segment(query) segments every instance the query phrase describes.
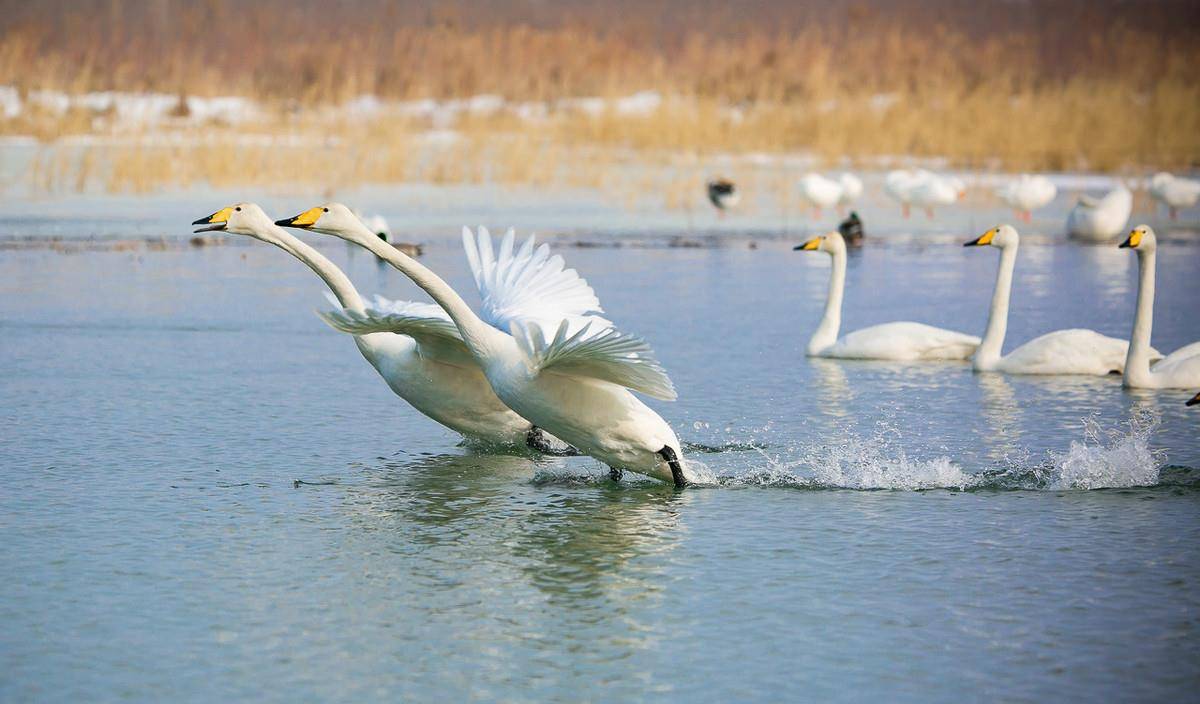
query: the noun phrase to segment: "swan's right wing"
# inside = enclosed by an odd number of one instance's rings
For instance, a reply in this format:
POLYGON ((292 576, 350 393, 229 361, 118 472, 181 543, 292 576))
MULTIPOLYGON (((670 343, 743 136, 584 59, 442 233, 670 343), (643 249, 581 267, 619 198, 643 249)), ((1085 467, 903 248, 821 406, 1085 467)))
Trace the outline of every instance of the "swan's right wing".
POLYGON ((467 228, 463 229, 464 250, 482 300, 482 318, 498 329, 507 332, 514 321, 536 322, 541 326, 555 328, 561 320, 601 312, 600 303, 593 290, 575 270, 566 268, 562 256, 551 255, 548 245, 535 246, 535 238, 531 236, 519 247, 514 247, 515 233, 510 228, 501 241, 498 252, 494 250, 491 237, 486 228, 480 227, 475 235, 467 228))
POLYGON ((370 307, 361 312, 339 307, 328 311, 317 311, 318 316, 336 330, 357 336, 383 332, 408 336, 416 340, 421 355, 439 361, 458 363, 473 359, 457 328, 440 306, 433 304, 390 300, 377 296, 370 307))
POLYGON ((551 339, 537 323, 517 321, 511 327, 511 333, 535 370, 587 377, 609 382, 665 400, 674 400, 678 396, 673 384, 646 341, 638 337, 622 333, 611 327, 594 328, 587 323, 572 333, 570 321, 564 319, 551 339))

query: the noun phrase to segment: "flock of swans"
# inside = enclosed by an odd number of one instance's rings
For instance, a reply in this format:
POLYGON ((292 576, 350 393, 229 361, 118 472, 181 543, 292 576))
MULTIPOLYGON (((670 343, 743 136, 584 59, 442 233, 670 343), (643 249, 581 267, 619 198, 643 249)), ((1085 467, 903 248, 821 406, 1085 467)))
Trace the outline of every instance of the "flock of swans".
MULTIPOLYGON (((275 221, 254 203, 236 203, 194 222, 199 232, 218 231, 248 236, 278 247, 303 262, 327 284, 337 308, 320 314, 329 325, 352 336, 360 352, 396 394, 423 414, 471 440, 491 445, 526 446, 547 454, 586 454, 608 465, 614 481, 627 469, 685 487, 689 480, 678 438, 668 423, 632 392, 664 400, 676 399, 674 386, 646 340, 622 331, 606 317, 593 288, 545 244, 537 245, 532 236, 519 244, 512 229, 496 245, 486 229, 463 231, 464 251, 482 303, 478 313, 438 275, 386 241, 343 204, 330 203, 275 221), (341 269, 284 227, 331 235, 365 248, 412 280, 434 303, 392 301, 377 297, 368 304, 341 269)), ((1002 253, 984 338, 913 322, 894 322, 858 330, 839 337, 846 270, 846 243, 839 231, 810 239, 795 250, 826 252, 834 261, 824 314, 806 349, 808 356, 917 362, 970 359, 976 371, 1015 374, 1122 374, 1126 387, 1200 388, 1200 341, 1164 357, 1150 346, 1157 242, 1151 228, 1139 225, 1120 246, 1137 251, 1140 269, 1137 307, 1130 342, 1076 329, 1050 332, 1002 355, 1019 235, 1013 227, 1001 224, 965 245, 995 247, 1002 253)))

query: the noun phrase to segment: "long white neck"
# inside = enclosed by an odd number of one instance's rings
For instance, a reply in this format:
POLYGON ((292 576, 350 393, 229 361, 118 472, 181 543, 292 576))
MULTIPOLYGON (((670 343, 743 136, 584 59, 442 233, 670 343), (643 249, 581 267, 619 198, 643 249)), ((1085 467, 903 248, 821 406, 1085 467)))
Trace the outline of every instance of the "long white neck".
POLYGON ((807 347, 807 354, 815 355, 836 342, 839 333, 846 271, 846 255, 844 251, 835 250, 831 253, 832 265, 826 304, 823 316, 807 347))
POLYGON ((478 316, 454 289, 432 271, 380 239, 364 227, 360 226, 360 237, 352 241, 365 247, 403 273, 428 294, 452 319, 476 360, 483 362, 512 340, 511 336, 496 329, 482 320, 478 316))
POLYGON ((1019 243, 1013 243, 1002 248, 995 286, 991 302, 986 330, 980 345, 973 358, 973 368, 979 371, 988 371, 994 369, 1002 357, 1002 350, 1006 335, 1008 314, 1012 283, 1019 243))
POLYGON ((1126 385, 1144 385, 1150 376, 1150 357, 1154 296, 1156 256, 1154 252, 1138 251, 1139 277, 1137 300, 1133 326, 1125 364, 1124 381, 1126 385))

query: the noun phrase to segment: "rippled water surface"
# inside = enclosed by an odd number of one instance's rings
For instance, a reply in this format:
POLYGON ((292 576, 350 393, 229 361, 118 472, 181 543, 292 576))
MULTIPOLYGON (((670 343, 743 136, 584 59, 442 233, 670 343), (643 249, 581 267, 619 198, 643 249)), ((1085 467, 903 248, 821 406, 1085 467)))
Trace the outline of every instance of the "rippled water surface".
MULTIPOLYGON (((612 318, 651 340, 681 391, 678 403, 652 403, 675 427, 714 482, 680 492, 634 476, 615 486, 596 462, 476 452, 396 399, 348 341, 313 317, 323 286, 301 265, 268 245, 64 253, 41 249, 0 252, 0 623, 0 699, 21 700, 563 700, 1182 700, 1200 687, 1200 411, 1182 405, 1194 391, 1129 392, 1115 379, 1041 379, 975 375, 961 364, 913 366, 809 360, 801 352, 824 304, 828 257, 789 251, 794 239, 766 237, 752 250, 741 242, 709 249, 560 248, 594 285, 612 318)), ((896 319, 912 319, 970 332, 981 332, 997 256, 957 245, 979 232, 876 239, 850 260, 843 330, 896 319)), ((1127 336, 1136 285, 1136 259, 1127 252, 1030 237, 1020 252, 1008 347, 1051 329, 1076 326, 1127 336)), ((1155 345, 1167 351, 1200 338, 1200 244, 1185 234, 1161 234, 1155 345)), ((324 249, 367 292, 413 298, 419 294, 395 273, 330 241, 324 249)), ((465 289, 466 265, 449 237, 430 244, 423 261, 465 289)))

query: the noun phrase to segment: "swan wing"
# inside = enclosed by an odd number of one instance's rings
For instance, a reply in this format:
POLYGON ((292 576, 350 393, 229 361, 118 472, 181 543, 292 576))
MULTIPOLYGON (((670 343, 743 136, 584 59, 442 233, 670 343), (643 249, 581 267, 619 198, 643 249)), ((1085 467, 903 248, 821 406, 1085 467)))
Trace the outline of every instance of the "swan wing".
POLYGON ((515 247, 515 232, 510 228, 501 240, 498 251, 494 249, 492 239, 486 228, 480 227, 474 235, 468 228, 463 228, 463 246, 482 301, 482 319, 499 329, 507 332, 513 322, 533 320, 553 328, 562 320, 602 311, 599 300, 590 286, 574 269, 567 268, 561 255, 551 255, 548 244, 537 246, 532 234, 519 247, 515 247))
POLYGON ((1156 371, 1161 365, 1166 364, 1172 365, 1180 363, 1189 358, 1200 355, 1200 340, 1180 348, 1168 355, 1164 357, 1152 349, 1152 360, 1156 353, 1159 361, 1153 367, 1156 371))
POLYGON ((417 343, 420 354, 433 360, 456 364, 475 363, 457 328, 441 307, 434 304, 404 301, 397 301, 376 297, 370 307, 361 312, 339 307, 332 310, 316 312, 319 317, 336 330, 357 336, 374 333, 392 333, 412 337, 417 343))
POLYGON ((1123 373, 1129 341, 1106 336, 1088 329, 1067 329, 1044 334, 1022 345, 1003 357, 998 368, 1009 373, 1040 374, 1084 374, 1101 376, 1113 373, 1123 373))
POLYGON ((965 360, 973 354, 980 343, 979 337, 913 322, 894 322, 864 328, 847 334, 826 350, 822 352, 821 356, 851 359, 872 359, 902 361, 933 360, 965 360))
POLYGON ((537 322, 515 321, 510 331, 535 371, 593 378, 626 387, 659 399, 674 400, 678 396, 672 382, 648 343, 643 338, 622 333, 611 327, 594 328, 590 323, 572 332, 570 321, 564 320, 559 325, 555 334, 549 336, 537 322))

